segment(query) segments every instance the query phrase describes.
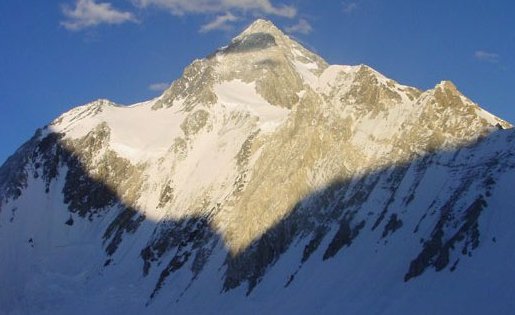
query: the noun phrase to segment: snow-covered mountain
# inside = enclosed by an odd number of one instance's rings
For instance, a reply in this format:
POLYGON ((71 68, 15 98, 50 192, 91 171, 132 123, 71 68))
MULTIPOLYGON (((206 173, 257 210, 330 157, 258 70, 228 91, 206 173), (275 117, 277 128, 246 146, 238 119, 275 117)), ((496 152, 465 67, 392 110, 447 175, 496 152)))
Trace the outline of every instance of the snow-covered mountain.
POLYGON ((270 22, 259 19, 227 45, 206 58, 194 61, 171 87, 156 99, 124 107, 103 99, 73 109, 39 130, 0 167, 0 314, 239 314, 326 313, 373 314, 510 313, 514 311, 515 243, 515 134, 510 124, 486 112, 460 93, 452 83, 445 80, 426 92, 397 83, 365 65, 353 66, 330 65, 285 35, 270 22))

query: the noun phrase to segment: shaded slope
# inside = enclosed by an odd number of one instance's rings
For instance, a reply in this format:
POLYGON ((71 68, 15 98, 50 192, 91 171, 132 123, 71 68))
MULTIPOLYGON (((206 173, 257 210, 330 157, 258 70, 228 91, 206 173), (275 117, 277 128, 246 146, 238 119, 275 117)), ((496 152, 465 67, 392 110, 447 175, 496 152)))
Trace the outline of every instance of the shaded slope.
MULTIPOLYGON (((26 166, 27 175, 38 178, 30 184, 43 196, 58 196, 61 192, 51 183, 58 178, 79 178, 84 187, 73 192, 62 189, 66 206, 61 210, 44 206, 45 216, 55 217, 60 210, 61 221, 41 221, 34 215, 35 207, 15 210, 15 219, 9 223, 5 209, 18 204, 17 199, 29 194, 37 198, 29 186, 18 197, 11 195, 10 202, 3 202, 2 233, 20 233, 19 224, 32 226, 27 232, 25 246, 30 248, 13 248, 21 253, 40 247, 49 250, 53 245, 45 237, 51 230, 78 229, 78 239, 93 240, 90 251, 96 253, 80 264, 88 271, 98 270, 99 274, 79 279, 81 286, 106 290, 112 280, 125 282, 118 277, 130 275, 131 280, 143 285, 137 291, 140 296, 131 302, 119 296, 119 302, 153 312, 170 299, 187 308, 188 294, 209 296, 213 301, 202 306, 208 308, 232 296, 227 291, 242 285, 248 295, 262 282, 277 277, 274 281, 287 295, 289 286, 296 286, 296 276, 303 274, 303 265, 308 264, 311 268, 346 268, 345 260, 333 267, 325 267, 326 262, 339 257, 355 260, 346 248, 356 247, 375 248, 388 256, 401 249, 395 258, 398 262, 395 269, 403 273, 387 275, 375 285, 381 287, 392 281, 401 283, 432 270, 458 270, 474 261, 477 249, 482 260, 482 248, 496 246, 492 240, 507 232, 485 224, 484 213, 490 218, 497 211, 507 211, 512 201, 496 198, 497 184, 513 178, 515 166, 513 147, 514 134, 512 130, 497 132, 475 144, 455 151, 435 152, 420 159, 364 174, 349 181, 336 182, 320 191, 311 193, 288 212, 288 216, 235 256, 224 249, 223 238, 211 229, 210 217, 192 217, 179 221, 150 222, 106 184, 91 176, 81 165, 82 158, 67 150, 52 133, 40 142, 32 153, 34 164, 43 162, 41 168, 26 166), (203 289, 195 284, 198 278, 212 277, 225 279, 203 289), (284 264, 283 272, 278 276, 274 266, 284 264), (35 176, 36 173, 51 174, 56 177, 35 176), (110 274, 114 277, 109 281, 102 279, 110 274), (90 196, 96 196, 95 203, 90 203, 90 196), (66 211, 74 223, 67 221, 66 211), (93 230, 97 235, 86 236, 93 230), (220 262, 220 254, 227 256, 220 262)), ((50 271, 44 268, 68 269, 67 262, 71 257, 53 257, 44 251, 29 256, 20 264, 28 267, 42 259, 48 262, 36 273, 41 276, 50 271)), ((25 270, 26 283, 18 279, 9 290, 20 293, 37 306, 38 289, 27 291, 26 286, 35 277, 30 268, 25 270)), ((65 295, 67 299, 62 310, 82 304, 71 292, 65 295)), ((4 273, 21 263, 11 258, 2 260, 4 273)), ((243 293, 233 311, 237 312, 247 299, 243 293)), ((360 275, 376 272, 355 267, 353 271, 360 275)), ((98 295, 85 300, 100 302, 98 295)), ((122 296, 126 293, 121 286, 116 289, 122 296)), ((3 240, 11 239, 13 234, 4 234, 3 240)), ((63 274, 56 279, 51 277, 46 281, 72 276, 63 274)), ((272 303, 276 298, 268 296, 267 303, 272 303)), ((15 297, 4 292, 3 297, 15 297)), ((16 246, 23 246, 20 239, 16 246)))

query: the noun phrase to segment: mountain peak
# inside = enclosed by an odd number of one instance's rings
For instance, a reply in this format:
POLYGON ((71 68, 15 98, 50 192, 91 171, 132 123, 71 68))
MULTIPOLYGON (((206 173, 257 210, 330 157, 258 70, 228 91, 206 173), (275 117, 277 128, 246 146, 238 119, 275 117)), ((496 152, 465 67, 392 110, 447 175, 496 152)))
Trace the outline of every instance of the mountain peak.
POLYGON ((271 21, 263 19, 257 19, 246 28, 240 35, 240 36, 258 33, 268 33, 274 35, 283 35, 284 37, 284 33, 276 26, 271 21))
POLYGON ((272 47, 282 46, 288 48, 291 44, 289 38, 278 28, 270 21, 262 19, 257 19, 251 24, 241 33, 232 40, 228 47, 224 50, 229 53, 240 52, 249 52, 258 51, 272 47))

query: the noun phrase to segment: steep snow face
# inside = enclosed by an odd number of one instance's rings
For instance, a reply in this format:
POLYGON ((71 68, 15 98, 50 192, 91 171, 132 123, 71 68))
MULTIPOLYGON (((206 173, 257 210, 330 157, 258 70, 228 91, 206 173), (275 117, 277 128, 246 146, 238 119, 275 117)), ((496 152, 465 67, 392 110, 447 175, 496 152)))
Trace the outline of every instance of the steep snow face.
POLYGON ((0 169, 0 297, 0 313, 27 314, 112 313, 164 313, 172 307, 176 313, 217 313, 240 314, 244 312, 297 313, 421 313, 510 312, 515 287, 506 280, 515 275, 512 243, 515 220, 510 185, 515 179, 515 135, 510 124, 488 113, 461 94, 452 83, 444 81, 426 92, 400 84, 364 65, 352 66, 330 65, 288 37, 268 21, 258 20, 223 48, 204 59, 195 60, 160 98, 124 107, 103 99, 72 109, 35 133, 0 169))
POLYGON ((133 105, 127 107, 104 101, 97 101, 90 104, 79 107, 65 114, 52 123, 49 128, 50 132, 63 133, 67 139, 75 139, 82 138, 99 124, 106 123, 111 130, 110 147, 121 156, 130 160, 134 163, 155 159, 164 155, 169 148, 173 139, 181 133, 180 124, 186 116, 182 113, 174 110, 159 112, 150 110, 155 101, 151 101, 133 105))
MULTIPOLYGON (((121 106, 104 100, 100 100, 89 104, 78 107, 55 120, 49 127, 47 132, 61 133, 65 134, 65 139, 78 139, 84 137, 93 129, 101 123, 106 123, 110 130, 110 148, 121 156, 130 160, 135 164, 158 159, 165 155, 172 146, 175 139, 184 136, 185 132, 181 127, 187 116, 187 112, 179 106, 160 111, 151 110, 157 100, 135 104, 130 106, 121 106)), ((271 131, 285 120, 289 113, 287 109, 273 106, 257 93, 255 83, 245 83, 239 80, 217 83, 213 89, 218 101, 216 106, 205 111, 219 116, 235 114, 242 115, 249 115, 258 119, 258 127, 264 131, 271 131)))
POLYGON ((240 80, 234 80, 232 81, 226 81, 214 86, 214 91, 217 96, 218 102, 222 107, 226 107, 234 111, 240 111, 244 113, 249 113, 259 119, 259 125, 260 130, 270 132, 274 130, 280 124, 285 121, 289 113, 287 109, 271 105, 256 92, 256 88, 254 83, 245 83, 240 80))

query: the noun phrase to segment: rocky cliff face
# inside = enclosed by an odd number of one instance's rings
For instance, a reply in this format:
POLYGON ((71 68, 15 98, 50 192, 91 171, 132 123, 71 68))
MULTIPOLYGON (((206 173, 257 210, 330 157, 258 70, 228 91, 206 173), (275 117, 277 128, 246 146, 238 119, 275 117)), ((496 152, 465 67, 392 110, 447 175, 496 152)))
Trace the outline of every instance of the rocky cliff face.
MULTIPOLYGON (((475 304, 432 303, 434 297, 461 299, 469 284, 486 280, 474 273, 474 268, 490 268, 504 258, 484 287, 468 294, 480 296, 492 288, 514 293, 515 287, 502 285, 502 273, 512 274, 505 249, 512 245, 506 223, 515 221, 510 211, 513 200, 508 188, 515 178, 514 137, 510 124, 484 111, 460 93, 452 83, 444 81, 427 92, 399 84, 367 66, 332 66, 282 33, 270 22, 258 20, 223 48, 204 59, 194 61, 160 98, 127 107, 101 100, 70 110, 39 131, 0 168, 0 249, 5 254, 0 261, 0 277, 6 281, 0 290, 0 304, 5 312, 64 313, 81 308, 88 312, 126 311, 154 313, 169 309, 186 313, 261 311, 285 312, 325 310, 332 313, 346 309, 353 313, 416 311, 432 306, 434 311, 475 310, 475 304), (443 289, 426 298, 423 287, 428 285, 443 289), (401 303, 414 295, 418 291, 418 303, 401 303)), ((509 304, 501 293, 498 297, 498 311, 509 304)))

